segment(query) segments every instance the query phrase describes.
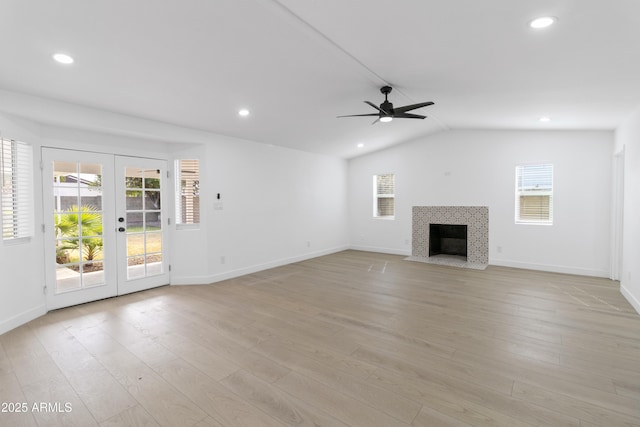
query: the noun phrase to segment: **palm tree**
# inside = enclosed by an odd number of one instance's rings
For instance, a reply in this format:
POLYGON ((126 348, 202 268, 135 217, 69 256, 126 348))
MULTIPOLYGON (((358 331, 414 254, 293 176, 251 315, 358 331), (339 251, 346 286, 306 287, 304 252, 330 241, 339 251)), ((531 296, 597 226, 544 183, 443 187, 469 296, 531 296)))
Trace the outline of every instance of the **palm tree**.
POLYGON ((93 205, 84 205, 79 208, 76 204, 66 209, 65 213, 56 215, 55 225, 57 236, 65 238, 62 243, 58 248, 59 256, 65 256, 62 254, 69 250, 79 250, 82 246, 82 256, 84 261, 91 261, 95 259, 103 249, 102 228, 102 214, 93 205), (80 242, 79 236, 90 236, 90 238, 85 238, 80 242))

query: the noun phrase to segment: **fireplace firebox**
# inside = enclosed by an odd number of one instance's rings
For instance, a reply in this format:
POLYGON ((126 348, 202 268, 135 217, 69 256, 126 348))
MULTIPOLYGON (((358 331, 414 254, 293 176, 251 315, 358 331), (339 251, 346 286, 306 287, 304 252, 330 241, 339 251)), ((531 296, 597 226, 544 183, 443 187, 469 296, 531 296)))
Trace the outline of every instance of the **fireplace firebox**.
POLYGON ((433 224, 429 224, 429 257, 443 254, 467 257, 467 225, 433 224))

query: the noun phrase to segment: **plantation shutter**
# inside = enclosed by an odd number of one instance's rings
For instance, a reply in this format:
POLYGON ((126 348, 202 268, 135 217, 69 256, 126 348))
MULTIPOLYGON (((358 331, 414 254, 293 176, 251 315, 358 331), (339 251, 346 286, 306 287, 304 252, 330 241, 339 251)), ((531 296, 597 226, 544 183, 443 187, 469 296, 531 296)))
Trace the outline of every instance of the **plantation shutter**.
POLYGON ((549 164, 537 164, 535 165, 520 165, 516 167, 516 223, 524 223, 552 224, 553 215, 553 165, 549 164))
POLYGON ((0 164, 2 193, 0 198, 2 225, 2 237, 4 241, 27 238, 31 237, 33 233, 32 218, 32 149, 30 145, 22 142, 0 138, 1 143, 0 156, 0 164))
POLYGON ((375 193, 374 195, 375 199, 374 214, 375 217, 392 217, 395 213, 395 178, 394 174, 385 174, 381 175, 376 175, 374 178, 375 193))
POLYGON ((183 160, 176 160, 176 170, 178 171, 176 178, 176 193, 177 197, 176 204, 176 216, 178 224, 199 224, 200 220, 200 208, 199 187, 200 183, 199 172, 199 160, 183 160))

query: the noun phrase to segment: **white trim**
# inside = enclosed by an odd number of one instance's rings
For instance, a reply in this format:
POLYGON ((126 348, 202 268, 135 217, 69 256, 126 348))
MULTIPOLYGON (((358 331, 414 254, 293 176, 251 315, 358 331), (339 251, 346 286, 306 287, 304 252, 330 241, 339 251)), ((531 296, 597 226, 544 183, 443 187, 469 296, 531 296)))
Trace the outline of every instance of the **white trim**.
POLYGON ((624 184, 625 148, 623 147, 620 151, 614 154, 613 163, 612 195, 611 204, 612 209, 611 216, 611 251, 610 272, 609 277, 613 280, 621 280, 623 272, 623 268, 622 264, 623 256, 624 202, 624 184))
MULTIPOLYGON (((553 225, 553 208, 554 198, 553 194, 554 182, 554 167, 553 163, 537 163, 533 164, 518 164, 515 168, 515 224, 540 225, 553 225), (527 197, 548 196, 549 200, 548 219, 526 219, 521 218, 521 209, 520 200, 522 196, 527 197), (551 189, 533 190, 524 186, 520 186, 521 182, 520 178, 524 181, 525 179, 534 177, 538 180, 544 174, 539 171, 548 167, 550 168, 551 189)), ((546 173, 541 180, 547 177, 546 173)), ((536 184, 535 189, 539 186, 536 184)))
POLYGON ((502 260, 493 260, 489 259, 489 265, 508 267, 521 269, 525 269, 557 273, 597 277, 609 278, 609 271, 605 269, 601 270, 595 269, 590 269, 556 265, 532 263, 518 261, 502 260))
POLYGON ((25 324, 33 320, 46 314, 47 310, 45 304, 43 304, 38 306, 31 309, 25 311, 19 314, 8 319, 3 320, 0 324, 0 335, 25 324))
POLYGON ((277 267, 307 260, 339 252, 350 249, 349 245, 344 245, 324 250, 287 258, 284 258, 259 264, 208 276, 180 276, 172 275, 171 280, 171 285, 199 285, 210 284, 239 277, 245 275, 277 267))
POLYGON ((24 237, 8 239, 3 239, 1 240, 1 244, 5 246, 14 245, 26 244, 30 242, 32 238, 32 236, 28 236, 24 237))
POLYGON ((369 252, 374 252, 386 254, 398 255, 409 256, 411 255, 411 249, 404 250, 400 249, 379 247, 371 246, 355 245, 351 245, 348 249, 369 252))
POLYGON ((621 284, 620 289, 621 294, 623 295, 636 311, 639 315, 640 313, 640 300, 639 300, 628 290, 621 284))

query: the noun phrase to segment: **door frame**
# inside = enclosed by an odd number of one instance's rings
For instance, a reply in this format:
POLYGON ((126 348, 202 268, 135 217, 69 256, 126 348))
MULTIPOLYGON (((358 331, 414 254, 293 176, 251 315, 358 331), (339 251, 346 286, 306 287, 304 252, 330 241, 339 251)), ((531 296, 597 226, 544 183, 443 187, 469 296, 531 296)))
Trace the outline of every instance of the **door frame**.
POLYGON ((157 159, 146 157, 125 155, 116 153, 108 153, 57 147, 41 146, 41 155, 43 214, 43 250, 45 274, 45 291, 46 307, 48 311, 112 297, 164 285, 170 284, 169 250, 171 234, 168 229, 171 213, 173 212, 168 168, 170 163, 167 159, 157 159), (86 163, 99 163, 103 164, 102 183, 102 196, 103 232, 105 268, 105 285, 75 290, 56 294, 56 281, 55 226, 53 213, 55 208, 52 195, 53 186, 52 181, 54 160, 75 161, 86 163), (162 175, 163 183, 162 201, 163 241, 163 254, 164 274, 141 283, 127 286, 119 276, 118 265, 126 261, 126 254, 117 253, 117 222, 116 161, 117 157, 143 161, 161 161, 166 165, 162 175))
POLYGON ((610 278, 618 281, 622 280, 623 268, 624 208, 624 180, 625 158, 625 151, 624 146, 620 151, 614 154, 613 163, 613 183, 612 206, 611 247, 611 255, 610 278))

